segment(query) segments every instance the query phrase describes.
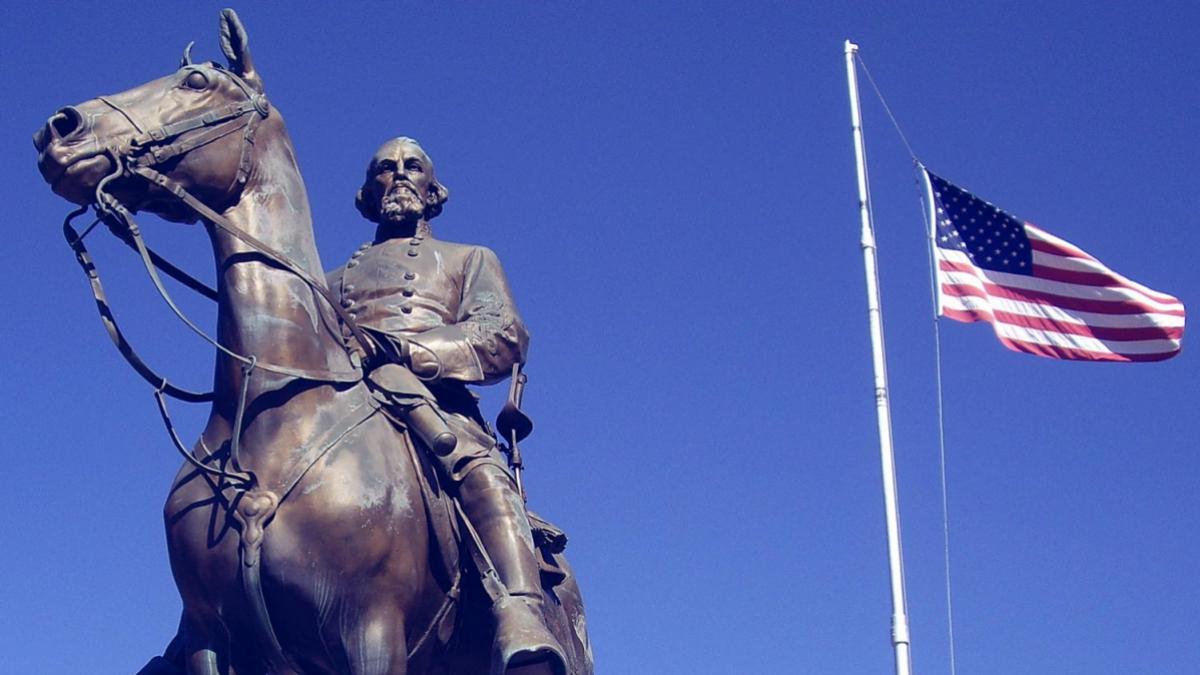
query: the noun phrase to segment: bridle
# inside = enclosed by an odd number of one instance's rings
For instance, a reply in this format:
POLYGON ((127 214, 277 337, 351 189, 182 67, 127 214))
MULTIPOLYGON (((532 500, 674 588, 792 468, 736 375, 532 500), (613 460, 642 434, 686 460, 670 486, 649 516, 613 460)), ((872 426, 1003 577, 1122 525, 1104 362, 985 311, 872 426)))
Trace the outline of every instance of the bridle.
POLYGON ((153 285, 175 315, 190 329, 225 355, 242 364, 243 380, 235 417, 230 452, 233 474, 200 462, 182 446, 167 411, 165 396, 189 402, 211 402, 216 392, 196 392, 178 387, 150 367, 129 344, 112 314, 95 264, 83 241, 96 225, 95 221, 81 236, 70 223, 88 210, 86 206, 69 213, 63 224, 64 235, 89 279, 102 322, 115 346, 135 371, 154 387, 160 413, 177 450, 196 468, 249 487, 257 483, 252 472, 242 471, 237 462, 241 425, 246 405, 250 378, 257 369, 288 377, 319 382, 354 383, 362 380, 361 356, 374 353, 373 343, 322 283, 280 251, 246 233, 188 191, 182 184, 159 171, 156 167, 239 131, 243 132, 238 170, 230 190, 248 181, 254 137, 259 123, 271 114, 266 96, 256 92, 237 73, 213 66, 215 70, 232 80, 246 97, 242 101, 149 129, 137 122, 135 115, 107 97, 97 98, 123 116, 138 133, 126 142, 103 149, 114 169, 97 183, 93 206, 98 216, 116 236, 138 253, 153 285), (340 371, 293 367, 262 362, 253 355, 238 354, 197 326, 174 302, 158 274, 159 269, 215 302, 218 293, 162 258, 147 245, 131 211, 106 189, 117 178, 138 176, 181 200, 199 217, 250 247, 274 266, 292 272, 331 307, 362 351, 350 350, 352 369, 340 371))
POLYGON ((132 170, 159 165, 224 137, 239 130, 244 130, 238 171, 234 183, 245 183, 249 174, 250 153, 258 123, 270 115, 270 106, 265 94, 256 93, 238 74, 213 66, 215 70, 230 78, 247 98, 243 102, 226 104, 221 108, 148 130, 138 123, 134 115, 107 97, 101 96, 96 98, 121 114, 139 133, 128 141, 128 151, 120 154, 114 148, 112 154, 123 157, 132 170), (179 137, 193 130, 204 130, 184 138, 179 137))

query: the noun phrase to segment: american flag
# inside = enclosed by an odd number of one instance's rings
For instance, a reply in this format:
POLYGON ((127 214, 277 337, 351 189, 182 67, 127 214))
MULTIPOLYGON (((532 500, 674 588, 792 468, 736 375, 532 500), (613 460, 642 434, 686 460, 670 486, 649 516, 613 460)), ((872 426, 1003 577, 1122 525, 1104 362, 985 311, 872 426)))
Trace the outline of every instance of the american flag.
POLYGON ((1083 250, 1008 213, 925 170, 931 201, 930 213, 937 273, 939 315, 963 322, 985 321, 991 324, 999 340, 1009 349, 1051 358, 1098 361, 1155 361, 1170 358, 1180 351, 1185 321, 1184 306, 1177 298, 1148 288, 1114 272, 1083 250))

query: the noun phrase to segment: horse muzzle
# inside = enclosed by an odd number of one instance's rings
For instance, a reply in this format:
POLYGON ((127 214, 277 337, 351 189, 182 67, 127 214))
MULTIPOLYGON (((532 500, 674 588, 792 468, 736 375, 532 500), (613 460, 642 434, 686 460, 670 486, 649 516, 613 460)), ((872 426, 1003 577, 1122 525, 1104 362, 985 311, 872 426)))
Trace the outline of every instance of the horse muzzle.
MULTIPOLYGON (((115 166, 110 144, 104 144, 97 133, 96 124, 99 116, 86 114, 77 107, 69 106, 57 110, 33 136, 33 142, 38 154, 37 166, 40 172, 55 193, 76 204, 84 205, 94 201, 94 190, 99 181, 113 172, 115 166)), ((114 136, 129 137, 131 133, 121 129, 114 136)))

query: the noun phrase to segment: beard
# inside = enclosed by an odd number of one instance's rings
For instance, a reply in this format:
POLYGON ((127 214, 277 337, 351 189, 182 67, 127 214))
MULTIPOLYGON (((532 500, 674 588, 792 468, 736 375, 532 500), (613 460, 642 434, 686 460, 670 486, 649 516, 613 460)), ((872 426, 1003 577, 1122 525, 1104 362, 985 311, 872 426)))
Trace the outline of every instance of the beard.
POLYGON ((425 213, 426 205, 411 186, 403 183, 393 185, 381 201, 380 215, 383 220, 394 223, 405 222, 422 218, 425 213))

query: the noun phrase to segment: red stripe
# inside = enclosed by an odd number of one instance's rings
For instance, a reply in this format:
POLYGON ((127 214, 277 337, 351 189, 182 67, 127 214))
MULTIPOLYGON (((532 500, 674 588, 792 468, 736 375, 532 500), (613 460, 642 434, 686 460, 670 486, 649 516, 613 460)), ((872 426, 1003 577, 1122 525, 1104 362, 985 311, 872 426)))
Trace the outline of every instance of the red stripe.
POLYGON ((1079 258, 1096 262, 1100 262, 1088 253, 1068 242, 1055 243, 1037 238, 1039 235, 1049 237, 1053 236, 1030 223, 1025 223, 1027 228, 1032 228, 1035 232, 1031 233, 1026 230, 1032 249, 1057 255, 1079 258))
MULTIPOLYGON (((980 278, 989 294, 1014 300, 1040 303, 1073 310, 1110 314, 1132 314, 1155 313, 1173 316, 1186 316, 1183 309, 1161 309, 1144 302, 1130 299, 1118 300, 1098 300, 1070 297, 1047 292, 1000 285, 994 282, 980 278)), ((968 273, 979 278, 979 270, 971 265, 961 264, 946 260, 939 260, 939 270, 968 273)))
MULTIPOLYGON (((1179 303, 1178 298, 1166 293, 1147 288, 1141 288, 1109 268, 1093 256, 1073 245, 1066 242, 1056 244, 1048 241, 1035 240, 1031 236, 1030 241, 1033 249, 1047 254, 1090 262, 1104 268, 1116 284, 1129 288, 1133 288, 1160 302, 1171 303, 1179 303)), ((1044 236, 1052 236, 1043 231, 1037 230, 1044 236)), ((1076 272, 1080 274, 1089 274, 1089 272, 1076 272)), ((1079 283, 1093 283, 1085 280, 1079 283)), ((1104 285, 1102 281, 1094 285, 1104 285)), ((1093 272, 1092 274, 1105 274, 1098 272, 1093 272)), ((1027 227, 1032 225, 1026 222, 1027 227)))
MULTIPOLYGON (((1034 263, 1033 267, 1034 277, 1039 278, 1081 285, 1104 287, 1112 287, 1131 288, 1121 280, 1109 274, 1061 269, 1034 263)), ((1134 289, 1140 293, 1140 289, 1134 289)))
POLYGON ((1075 248, 1059 246, 1051 242, 1030 237, 1029 240, 1031 248, 1036 251, 1066 257, 1079 258, 1087 260, 1096 261, 1093 257, 1080 250, 1075 248))
MULTIPOLYGON (((1094 352, 1077 349, 1016 340, 996 333, 997 338, 1008 348, 1015 351, 1051 358, 1073 360, 1128 362, 1149 362, 1165 360, 1179 353, 1179 349, 1168 352, 1125 354, 1106 352, 1094 352)), ((992 322, 982 315, 975 312, 965 312, 944 308, 943 316, 958 321, 968 323, 978 321, 992 322)))
POLYGON ((971 323, 980 321, 992 323, 990 315, 985 312, 977 310, 961 310, 953 308, 943 307, 941 310, 943 316, 965 323, 971 323))
MULTIPOLYGON (((1057 321, 1043 317, 1034 317, 1013 313, 999 309, 991 309, 990 313, 996 321, 1026 328, 1094 338, 1109 341, 1151 340, 1158 339, 1181 340, 1184 332, 1183 327, 1144 326, 1134 327, 1120 327, 1098 326, 1057 321)), ((981 297, 976 289, 967 287, 968 292, 964 293, 961 286, 956 288, 949 285, 943 285, 943 294, 955 297, 981 297)), ((976 309, 967 311, 983 314, 989 310, 976 309)))

